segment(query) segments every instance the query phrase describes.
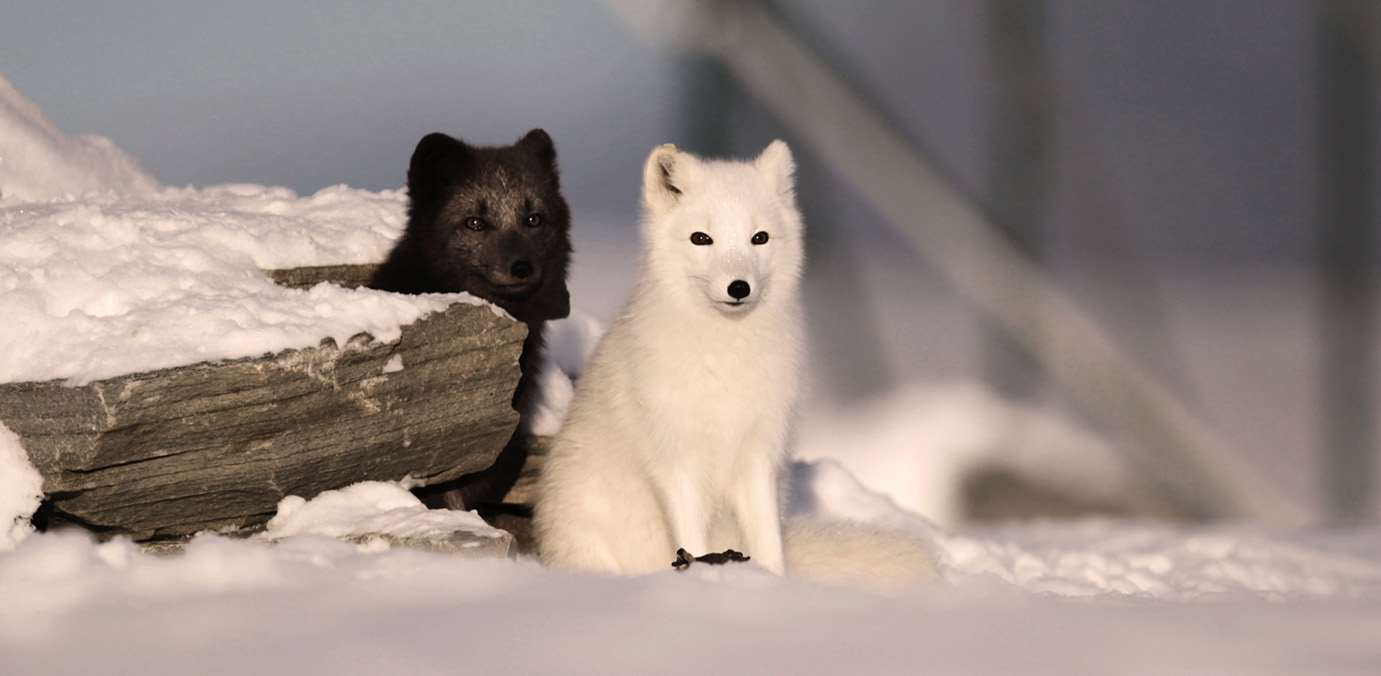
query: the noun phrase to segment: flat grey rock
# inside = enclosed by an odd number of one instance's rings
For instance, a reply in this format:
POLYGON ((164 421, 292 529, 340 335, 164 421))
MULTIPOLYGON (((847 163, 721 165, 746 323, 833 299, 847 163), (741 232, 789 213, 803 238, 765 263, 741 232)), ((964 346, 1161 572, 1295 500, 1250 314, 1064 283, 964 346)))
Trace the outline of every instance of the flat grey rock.
POLYGON ((322 282, 327 282, 347 288, 355 288, 367 284, 379 266, 374 264, 348 264, 340 265, 315 266, 266 270, 265 273, 276 283, 282 286, 306 289, 322 282))
MULTIPOLYGON (((399 340, 383 343, 364 333, 339 346, 329 338, 313 348, 128 375, 70 388, 59 381, 0 384, 0 422, 16 433, 44 480, 44 489, 58 518, 137 539, 182 537, 199 531, 241 532, 255 529, 274 514, 278 500, 288 495, 308 496, 363 480, 396 480, 408 475, 428 485, 489 467, 518 423, 510 400, 519 378, 518 360, 526 333, 525 325, 495 314, 489 307, 458 303, 405 327, 399 340)), ((296 280, 310 287, 313 279, 309 269, 296 280)))

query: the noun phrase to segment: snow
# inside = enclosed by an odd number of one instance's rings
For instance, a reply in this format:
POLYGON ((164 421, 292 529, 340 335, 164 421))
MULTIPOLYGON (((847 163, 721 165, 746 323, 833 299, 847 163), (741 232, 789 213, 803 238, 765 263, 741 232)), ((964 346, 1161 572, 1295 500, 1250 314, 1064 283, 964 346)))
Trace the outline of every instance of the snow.
POLYGON ((1186 532, 1166 525, 1090 521, 1073 523, 1009 527, 963 536, 945 536, 944 550, 955 579, 994 577, 1029 592, 1062 597, 1103 598, 1119 595, 1164 601, 1181 601, 1228 596, 1285 600, 1349 598, 1381 599, 1381 566, 1376 559, 1379 531, 1365 534, 1368 550, 1360 554, 1321 546, 1310 533, 1272 533, 1244 527, 1206 527, 1186 532))
MULTIPOLYGON (((864 490, 838 466, 802 487, 809 502, 845 512, 870 505, 894 525, 910 521, 941 550, 946 581, 883 596, 775 577, 751 565, 702 567, 635 578, 580 575, 544 569, 531 559, 467 559, 411 550, 361 547, 315 535, 285 535, 273 543, 199 535, 180 556, 150 556, 123 539, 99 545, 80 533, 54 533, 30 537, 0 562, 0 651, 12 673, 283 672, 332 673, 703 673, 708 670, 784 673, 884 673, 1215 674, 1373 673, 1381 653, 1374 639, 1381 626, 1381 531, 1349 534, 1254 533, 1232 528, 1189 530, 1122 523, 1089 523, 958 534, 937 531, 864 490)), ((322 523, 375 519, 412 507, 396 485, 364 484, 321 499, 322 523)), ((285 501, 290 519, 313 505, 285 501)))
POLYGON ((29 520, 39 506, 42 498, 42 477, 30 462, 17 436, 0 422, 0 552, 10 551, 33 532, 29 520))
MULTIPOLYGON (((1239 524, 1192 527, 1125 521, 1050 522, 986 529, 959 526, 955 487, 966 473, 994 464, 1044 476, 1057 487, 1135 498, 1136 476, 1098 436, 1045 409, 1012 404, 971 383, 912 385, 846 410, 813 410, 802 418, 789 496, 791 516, 844 518, 909 533, 936 552, 944 580, 885 595, 774 577, 748 563, 621 579, 545 570, 532 559, 476 559, 337 541, 336 537, 378 532, 404 538, 456 532, 495 533, 472 513, 427 510, 400 484, 366 482, 316 496, 284 498, 262 539, 198 536, 178 555, 158 557, 121 538, 100 544, 82 532, 29 533, 41 481, 13 434, 0 425, 0 669, 5 673, 644 673, 766 672, 770 673, 1375 674, 1381 661, 1381 529, 1270 531, 1239 524)), ((264 185, 162 188, 106 140, 65 138, 6 82, 0 84, 0 382, 64 378, 73 384, 117 374, 306 346, 367 331, 387 341, 400 326, 459 297, 404 297, 323 286, 300 292, 273 286, 260 269, 378 261, 402 227, 404 195, 333 187, 307 197, 264 185)), ((529 424, 546 434, 557 430, 583 364, 602 330, 598 321, 579 311, 548 326, 542 406, 529 424)))
POLYGON ((567 409, 574 394, 574 383, 605 330, 605 325, 586 312, 576 307, 569 317, 547 323, 543 333, 544 345, 537 397, 522 422, 527 433, 550 437, 558 432, 567 409))
POLYGON ((574 394, 574 385, 571 377, 548 358, 544 358, 537 385, 538 393, 529 411, 523 416, 521 423, 526 433, 541 436, 553 436, 559 431, 566 411, 574 394))
MULTIPOLYGON (((931 543, 951 584, 998 581, 1027 592, 1062 597, 1124 597, 1184 601, 1226 595, 1290 598, 1366 597, 1381 600, 1381 529, 1364 532, 1350 545, 1360 550, 1332 549, 1322 544, 1329 539, 1327 533, 1306 531, 1274 532, 1245 525, 1226 525, 1185 530, 1163 523, 1128 520, 1089 519, 1066 522, 1040 522, 991 528, 944 529, 898 505, 890 496, 861 481, 835 460, 797 461, 791 468, 792 496, 788 512, 795 516, 823 516, 874 524, 910 533, 931 543)), ((910 459, 898 453, 900 467, 910 459)))
POLYGON ((402 326, 458 300, 460 296, 407 296, 321 284, 307 291, 278 287, 259 269, 358 261, 382 258, 402 211, 401 197, 333 187, 301 200, 281 187, 225 186, 203 190, 167 189, 139 197, 102 196, 75 201, 0 205, 0 314, 9 319, 0 329, 0 382, 65 379, 72 385, 117 375, 314 346, 327 336, 341 344, 366 331, 382 342, 397 339, 402 326))
POLYGON ((546 346, 545 356, 548 362, 571 378, 578 378, 590 356, 606 329, 603 323, 590 314, 578 307, 573 309, 569 317, 548 323, 544 332, 544 339, 546 346))
POLYGON ((16 90, 10 82, 0 75, 0 202, 48 200, 97 192, 140 193, 152 190, 157 182, 106 138, 93 136, 69 137, 62 134, 35 105, 16 90))
POLYGON ((1004 469, 1022 477, 1038 477, 1052 490, 1104 504, 1151 505, 1151 497, 1143 494, 1132 468, 1104 440, 1050 409, 1006 401, 979 383, 962 381, 950 383, 912 384, 824 417, 808 416, 802 419, 802 438, 795 455, 805 460, 832 459, 903 508, 945 526, 959 525, 965 517, 961 492, 964 478, 979 470, 1004 469))
POLYGON ((395 373, 404 370, 404 364, 401 354, 395 354, 389 358, 381 369, 382 373, 395 373))
POLYGON ((430 510, 402 484, 367 480, 336 490, 325 491, 308 500, 298 496, 284 497, 278 505, 276 514, 268 523, 263 537, 274 540, 297 535, 318 535, 332 537, 375 535, 399 538, 438 539, 460 532, 486 537, 502 537, 502 532, 489 526, 474 512, 447 510, 430 510))

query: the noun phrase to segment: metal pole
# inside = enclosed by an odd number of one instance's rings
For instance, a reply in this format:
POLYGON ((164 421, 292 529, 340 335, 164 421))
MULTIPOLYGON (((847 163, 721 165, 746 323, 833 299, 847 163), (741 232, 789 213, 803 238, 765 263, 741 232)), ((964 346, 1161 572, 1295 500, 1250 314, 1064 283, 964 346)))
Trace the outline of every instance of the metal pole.
MULTIPOLYGON (((1046 3, 1041 0, 988 0, 984 5, 987 23, 987 49, 995 97, 989 106, 993 122, 990 130, 989 203, 994 225, 1030 261, 1041 264, 1041 229, 1054 170, 1052 153, 1053 139, 1052 99, 1056 92, 1047 71, 1046 28, 1046 3)), ((988 323, 984 325, 985 378, 995 389, 1011 397, 1032 397, 1040 387, 1040 366, 1031 354, 1000 328, 988 323)), ((1012 288, 1004 293, 1015 298, 1026 294, 1026 289, 1012 288)), ((1025 302, 1034 304, 1037 299, 1028 297, 1025 302)))
POLYGON ((1374 3, 1331 0, 1318 5, 1319 150, 1320 154, 1319 189, 1321 227, 1317 252, 1320 311, 1321 388, 1320 397, 1324 458, 1323 479, 1326 507, 1332 519, 1355 522, 1371 515, 1377 444, 1374 378, 1377 368, 1377 329, 1378 273, 1374 166, 1376 74, 1369 59, 1366 41, 1376 41, 1375 29, 1381 26, 1374 3))

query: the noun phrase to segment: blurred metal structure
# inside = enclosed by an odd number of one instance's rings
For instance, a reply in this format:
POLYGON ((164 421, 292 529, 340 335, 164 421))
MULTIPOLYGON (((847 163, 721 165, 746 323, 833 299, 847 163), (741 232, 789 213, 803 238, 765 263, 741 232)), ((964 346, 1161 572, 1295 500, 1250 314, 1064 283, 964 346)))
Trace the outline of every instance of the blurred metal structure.
POLYGON ((1375 384, 1372 379, 1377 368, 1378 290, 1377 213, 1373 189, 1376 177, 1375 157, 1377 84, 1381 71, 1375 59, 1381 46, 1377 33, 1381 28, 1381 6, 1371 0, 1329 0, 1317 4, 1320 160, 1318 187, 1321 225, 1317 251, 1319 288, 1322 374, 1320 398, 1324 456, 1323 485, 1329 516, 1338 521, 1359 521, 1372 513, 1377 445, 1375 384))
MULTIPOLYGON (((1041 231, 1054 174, 1053 149, 1055 85, 1050 77, 1046 44, 1046 3, 1042 0, 986 0, 984 7, 986 18, 986 43, 990 75, 995 83, 988 169, 990 201, 988 210, 994 225, 1029 260, 1038 264, 1041 258, 1041 231)), ((1010 397, 1029 397, 1037 392, 1040 381, 1040 364, 1007 333, 987 322, 984 338, 986 380, 998 391, 1010 397)), ((1015 299, 1029 293, 1024 288, 1006 289, 1005 294, 1015 299)), ((1036 303, 1038 299, 1029 297, 1025 302, 1036 303)))
POLYGON ((1080 308, 1071 302, 1029 258, 1009 243, 983 214, 957 192, 909 143, 757 3, 717 1, 679 4, 610 0, 616 10, 655 40, 702 50, 720 58, 740 81, 799 138, 857 188, 971 306, 1035 357, 1055 385, 1096 419, 1141 441, 1136 459, 1149 478, 1193 515, 1205 518, 1249 518, 1278 523, 1299 522, 1304 512, 1268 483, 1211 429, 1122 349, 1080 308))

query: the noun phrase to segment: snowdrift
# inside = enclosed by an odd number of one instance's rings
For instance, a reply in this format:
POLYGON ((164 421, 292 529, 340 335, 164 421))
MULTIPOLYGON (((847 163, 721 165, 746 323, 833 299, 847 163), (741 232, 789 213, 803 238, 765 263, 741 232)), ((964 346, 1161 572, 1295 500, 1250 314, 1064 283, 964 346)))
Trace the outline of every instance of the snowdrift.
POLYGON ((9 81, 0 74, 0 201, 38 201, 88 194, 93 192, 140 193, 152 190, 158 184, 137 163, 107 139, 95 136, 68 137, 60 132, 34 104, 17 91, 9 81))

